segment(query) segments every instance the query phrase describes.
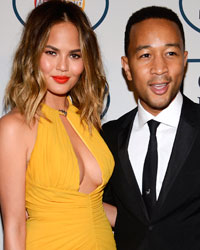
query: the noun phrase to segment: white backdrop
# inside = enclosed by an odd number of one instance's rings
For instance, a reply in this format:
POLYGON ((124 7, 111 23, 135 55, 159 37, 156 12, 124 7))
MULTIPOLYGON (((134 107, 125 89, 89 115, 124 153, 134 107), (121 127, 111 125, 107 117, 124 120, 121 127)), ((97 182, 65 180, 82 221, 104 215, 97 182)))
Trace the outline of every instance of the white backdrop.
MULTIPOLYGON (((183 23, 186 37, 186 48, 189 52, 188 69, 184 85, 184 93, 194 101, 200 103, 200 15, 200 0, 120 0, 77 0, 76 3, 84 7, 85 12, 87 13, 97 34, 101 48, 105 69, 110 88, 110 94, 111 100, 109 109, 104 118, 103 122, 119 117, 124 113, 132 109, 136 105, 133 97, 133 93, 129 91, 122 75, 120 58, 124 53, 124 32, 127 20, 132 13, 142 7, 153 5, 165 6, 174 10, 178 15, 183 23)), ((22 23, 29 11, 39 2, 44 1, 28 0, 9 0, 0 2, 0 32, 1 36, 0 41, 1 46, 0 61, 0 77, 1 81, 0 88, 0 116, 3 116, 3 100, 4 90, 9 78, 13 55, 23 27, 22 23)), ((3 250, 2 229, 0 225, 0 250, 3 250)))

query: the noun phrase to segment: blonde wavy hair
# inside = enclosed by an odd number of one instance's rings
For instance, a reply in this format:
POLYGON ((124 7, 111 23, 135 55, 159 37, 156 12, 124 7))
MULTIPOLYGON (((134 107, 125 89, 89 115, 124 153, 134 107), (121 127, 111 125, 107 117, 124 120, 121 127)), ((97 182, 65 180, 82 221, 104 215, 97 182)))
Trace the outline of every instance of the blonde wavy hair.
POLYGON ((43 101, 47 90, 44 79, 39 67, 40 58, 48 39, 51 27, 56 24, 62 22, 69 21, 75 25, 78 30, 82 57, 84 65, 84 70, 75 86, 69 92, 74 104, 79 110, 81 120, 86 122, 90 129, 93 124, 99 130, 101 127, 100 115, 102 111, 105 92, 108 88, 104 72, 99 48, 95 33, 92 29, 87 17, 81 9, 76 5, 72 3, 59 0, 50 0, 36 7, 29 15, 26 22, 19 45, 14 58, 11 77, 6 89, 4 101, 6 110, 16 108, 24 115, 27 122, 29 124, 34 121, 36 116, 41 114, 41 104, 43 101))

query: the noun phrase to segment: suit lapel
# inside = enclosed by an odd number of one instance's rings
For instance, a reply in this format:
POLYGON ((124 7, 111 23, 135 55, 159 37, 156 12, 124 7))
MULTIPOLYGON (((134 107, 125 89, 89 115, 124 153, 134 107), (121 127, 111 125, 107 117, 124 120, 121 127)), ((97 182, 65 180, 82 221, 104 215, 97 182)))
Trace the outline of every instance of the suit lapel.
POLYGON ((160 207, 164 202, 167 197, 168 194, 170 189, 172 188, 174 183, 177 176, 181 170, 189 154, 199 131, 199 124, 197 130, 196 124, 197 124, 196 120, 198 117, 198 115, 196 116, 195 117, 196 111, 194 108, 194 106, 190 100, 185 97, 184 98, 184 99, 182 111, 179 124, 172 151, 167 170, 163 183, 158 200, 157 205, 158 206, 160 207))
POLYGON ((133 120, 129 125, 121 130, 118 136, 118 153, 120 162, 125 175, 130 186, 131 185, 133 184, 134 175, 131 164, 129 159, 128 150, 128 145, 131 131, 133 123, 133 120))
POLYGON ((130 135, 132 128, 134 119, 137 112, 137 109, 135 109, 131 116, 130 115, 124 124, 123 124, 119 134, 118 137, 118 154, 120 162, 121 167, 124 174, 130 187, 131 196, 138 202, 134 202, 134 211, 135 215, 144 221, 148 220, 148 216, 146 208, 144 204, 138 184, 129 159, 128 150, 128 146, 130 135))

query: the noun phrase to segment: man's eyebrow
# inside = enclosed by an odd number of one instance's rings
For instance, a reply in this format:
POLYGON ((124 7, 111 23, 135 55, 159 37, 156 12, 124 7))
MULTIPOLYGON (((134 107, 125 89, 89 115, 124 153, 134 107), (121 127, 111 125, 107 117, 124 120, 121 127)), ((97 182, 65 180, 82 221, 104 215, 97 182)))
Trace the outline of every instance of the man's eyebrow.
MULTIPOLYGON (((140 45, 142 46, 138 46, 136 49, 136 54, 139 50, 140 51, 144 49, 147 49, 152 47, 154 46, 148 45, 140 45)), ((181 47, 179 43, 169 43, 165 44, 165 47, 176 47, 180 49, 181 49, 181 47)))
POLYGON ((144 45, 142 46, 143 45, 139 46, 136 48, 136 53, 139 51, 143 50, 141 49, 146 49, 151 47, 153 46, 148 45, 144 45))
POLYGON ((181 47, 179 43, 169 43, 164 45, 167 47, 176 47, 180 49, 181 49, 181 47))

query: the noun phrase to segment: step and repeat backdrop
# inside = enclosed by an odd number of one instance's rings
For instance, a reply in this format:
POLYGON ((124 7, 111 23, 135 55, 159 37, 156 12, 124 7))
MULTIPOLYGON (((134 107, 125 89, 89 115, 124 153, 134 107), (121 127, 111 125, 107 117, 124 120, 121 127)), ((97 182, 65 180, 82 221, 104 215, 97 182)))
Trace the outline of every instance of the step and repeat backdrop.
MULTIPOLYGON (((200 0, 194 0, 122 0, 74 0, 73 2, 83 8, 89 18, 98 38, 101 49, 105 70, 110 88, 110 92, 109 96, 105 102, 104 115, 102 121, 103 123, 110 120, 115 119, 136 106, 133 93, 129 89, 123 77, 121 65, 121 58, 124 54, 124 32, 127 21, 130 15, 137 10, 143 7, 154 5, 163 6, 173 9, 178 15, 183 23, 186 39, 186 49, 189 53, 188 62, 188 67, 183 89, 184 94, 195 102, 200 103, 200 0)), ((13 56, 21 34, 22 29, 28 13, 39 4, 45 1, 40 0, 10 0, 0 2, 0 31, 1 35, 0 42, 0 77, 1 81, 0 88, 0 117, 4 114, 3 103, 4 90, 9 79, 13 56)), ((0 250, 3 250, 3 231, 0 223, 0 250)))

